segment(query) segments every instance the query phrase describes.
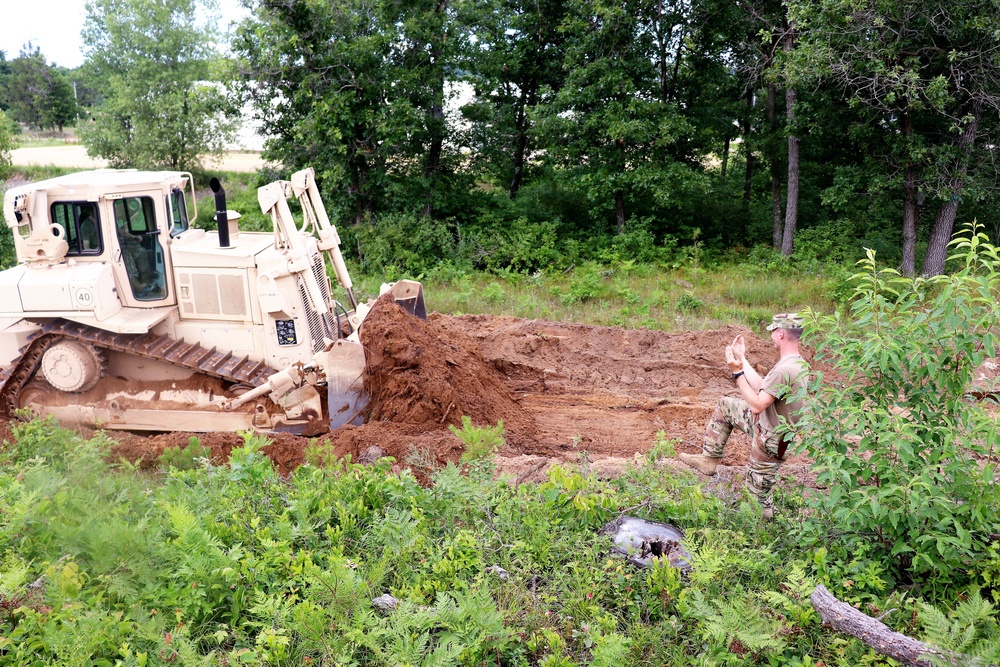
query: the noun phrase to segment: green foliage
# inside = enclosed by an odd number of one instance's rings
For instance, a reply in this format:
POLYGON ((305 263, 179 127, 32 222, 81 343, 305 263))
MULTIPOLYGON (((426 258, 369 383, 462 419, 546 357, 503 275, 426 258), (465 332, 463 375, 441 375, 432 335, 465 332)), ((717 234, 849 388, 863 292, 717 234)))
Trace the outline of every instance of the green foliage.
POLYGON ((465 234, 462 244, 473 265, 494 272, 505 270, 527 272, 543 269, 558 263, 561 254, 557 248, 558 226, 553 222, 531 223, 524 215, 512 220, 505 220, 498 215, 486 215, 477 221, 473 229, 465 234))
MULTIPOLYGON (((6 178, 11 165, 11 151, 15 146, 14 138, 16 127, 4 112, 0 109, 0 179, 6 178)), ((5 190, 5 187, 0 186, 0 189, 5 190)))
POLYGON ((925 632, 924 640, 942 650, 943 654, 930 656, 932 664, 940 666, 957 664, 962 665, 993 664, 1000 662, 1000 626, 994 606, 982 598, 979 591, 973 590, 948 614, 926 603, 920 603, 920 616, 925 632))
POLYGON ((658 430, 653 445, 647 455, 647 459, 652 463, 662 459, 673 459, 676 455, 675 447, 679 440, 668 438, 664 430, 658 430))
POLYGON ((693 291, 687 290, 678 298, 676 306, 679 311, 686 312, 690 312, 699 310, 704 306, 704 302, 702 299, 695 295, 693 291))
POLYGON ((726 296, 745 306, 756 306, 781 307, 787 302, 788 296, 786 282, 778 278, 766 277, 752 278, 735 282, 726 289, 726 296))
POLYGON ((984 404, 969 400, 978 366, 997 352, 998 294, 1000 290, 1000 259, 996 249, 974 224, 952 242, 959 271, 951 276, 928 279, 905 279, 890 269, 878 269, 871 251, 854 278, 857 287, 848 311, 814 319, 807 328, 822 333, 817 348, 835 373, 833 381, 818 386, 804 425, 805 446, 820 468, 820 482, 829 485, 829 493, 815 496, 816 515, 806 524, 822 536, 832 530, 843 533, 838 544, 849 551, 866 548, 870 557, 885 564, 895 581, 913 579, 922 584, 935 586, 966 581, 986 552, 984 536, 1000 530, 995 509, 1000 503, 1000 485, 996 479, 997 417, 984 404))
MULTIPOLYGON (((811 607, 802 544, 782 527, 762 527, 754 510, 732 510, 653 460, 640 461, 617 480, 601 480, 585 472, 554 465, 544 484, 515 486, 450 465, 430 475, 423 486, 407 471, 393 474, 391 458, 366 467, 330 458, 280 478, 261 451, 267 441, 248 432, 225 466, 210 464, 150 477, 105 461, 106 439, 84 440, 44 420, 18 424, 0 466, 0 665, 60 664, 129 665, 437 664, 492 665, 730 664, 857 665, 875 661, 864 645, 823 631, 811 607), (670 521, 684 527, 695 569, 686 577, 662 560, 642 571, 608 554, 609 541, 595 532, 608 519, 637 509, 652 519, 670 521), (394 611, 382 616, 370 601, 387 592, 401 601, 394 611)), ((996 635, 995 610, 972 594, 946 616, 928 607, 919 612, 927 638, 945 647, 991 657, 996 635)), ((857 566, 827 561, 823 573, 846 576, 873 561, 861 553, 857 566)), ((458 434, 488 441, 500 428, 477 429, 468 423, 458 434)), ((954 607, 952 597, 932 600, 939 609, 954 607)), ((869 599, 887 608, 894 602, 878 597, 869 599)))
POLYGON ((72 86, 65 74, 65 70, 49 64, 39 48, 29 41, 22 48, 18 56, 8 63, 9 73, 4 76, 4 67, 0 65, 0 108, 7 109, 11 119, 38 129, 57 129, 61 132, 64 126, 72 123, 76 117, 77 109, 72 86))
POLYGON ((79 133, 91 156, 106 158, 113 167, 196 169, 206 155, 219 153, 234 129, 222 91, 212 82, 222 80, 221 72, 213 70, 214 34, 200 18, 204 8, 215 9, 212 0, 96 0, 89 4, 83 35, 87 50, 87 66, 101 86, 102 102, 93 111, 91 120, 80 125, 79 133))
POLYGON ((453 256, 454 241, 447 224, 433 219, 405 213, 381 215, 374 219, 368 218, 351 230, 359 249, 363 270, 368 273, 381 274, 394 279, 406 274, 416 276, 431 268, 440 258, 453 256))
POLYGON ((563 305, 572 305, 598 299, 607 293, 604 273, 596 263, 587 263, 574 271, 568 289, 561 293, 560 300, 563 305))
POLYGON ((477 427, 472 424, 471 418, 463 415, 461 419, 462 425, 461 429, 449 424, 449 430, 461 440, 465 450, 461 457, 461 461, 469 463, 491 458, 504 443, 504 428, 502 419, 494 426, 477 427))
POLYGON ((202 445, 199 438, 195 436, 191 436, 187 445, 183 447, 167 447, 157 460, 160 466, 166 469, 173 468, 180 470, 189 470, 199 465, 199 460, 208 458, 211 451, 202 445))

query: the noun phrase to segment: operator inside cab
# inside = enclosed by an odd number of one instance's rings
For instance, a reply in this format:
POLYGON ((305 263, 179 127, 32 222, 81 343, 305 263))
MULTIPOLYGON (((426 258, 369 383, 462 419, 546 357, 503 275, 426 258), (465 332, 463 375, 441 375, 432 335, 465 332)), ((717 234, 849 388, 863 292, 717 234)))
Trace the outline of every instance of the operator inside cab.
POLYGON ((160 300, 166 297, 165 265, 157 227, 153 199, 148 196, 122 198, 114 201, 115 228, 123 260, 133 294, 137 300, 148 301, 160 300))

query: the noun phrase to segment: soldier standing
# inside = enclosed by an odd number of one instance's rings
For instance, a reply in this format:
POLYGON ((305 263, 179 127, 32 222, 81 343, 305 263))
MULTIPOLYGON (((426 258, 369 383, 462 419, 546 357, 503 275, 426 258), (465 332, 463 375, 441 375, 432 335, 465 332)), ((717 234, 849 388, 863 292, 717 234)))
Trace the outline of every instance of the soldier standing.
POLYGON ((779 361, 763 379, 746 360, 746 346, 742 336, 737 336, 725 351, 726 360, 742 398, 722 397, 708 425, 703 439, 703 455, 681 453, 678 458, 706 475, 714 475, 734 425, 752 437, 752 445, 747 466, 747 482, 749 490, 757 497, 763 507, 763 519, 773 519, 773 489, 777 474, 793 436, 789 430, 798 420, 807 382, 808 366, 799 353, 799 340, 803 331, 803 318, 796 313, 775 314, 769 327, 772 342, 779 352, 779 361), (783 423, 788 427, 778 428, 783 423))

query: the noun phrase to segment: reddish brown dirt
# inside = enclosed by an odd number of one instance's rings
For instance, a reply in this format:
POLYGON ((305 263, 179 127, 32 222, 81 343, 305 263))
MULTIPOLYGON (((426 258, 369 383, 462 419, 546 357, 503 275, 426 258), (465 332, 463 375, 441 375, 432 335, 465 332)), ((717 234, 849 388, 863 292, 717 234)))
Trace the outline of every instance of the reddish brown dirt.
MULTIPOLYGON (((720 396, 737 394, 723 356, 725 347, 737 334, 746 337, 748 358, 763 372, 778 358, 770 343, 745 327, 735 325, 712 331, 669 333, 479 315, 453 317, 434 313, 425 321, 408 316, 391 301, 380 302, 366 321, 363 340, 370 359, 366 385, 371 393, 369 421, 361 427, 348 426, 316 439, 280 434, 271 436, 272 443, 264 450, 283 474, 302 464, 311 441, 323 446, 328 455, 357 457, 374 445, 397 460, 397 466, 431 466, 458 460, 463 451, 461 441, 447 428, 468 415, 476 425, 492 425, 503 419, 507 442, 500 452, 499 469, 521 480, 538 479, 551 461, 583 461, 605 475, 620 473, 636 456, 651 450, 659 430, 683 443, 678 450, 695 451, 706 422, 720 396)), ((146 467, 153 466, 166 447, 185 447, 191 434, 178 432, 151 436, 110 433, 118 442, 113 454, 146 467)), ((224 461, 242 438, 233 432, 197 435, 216 461, 224 461)), ((722 465, 741 466, 747 459, 749 441, 738 431, 732 438, 722 465)))

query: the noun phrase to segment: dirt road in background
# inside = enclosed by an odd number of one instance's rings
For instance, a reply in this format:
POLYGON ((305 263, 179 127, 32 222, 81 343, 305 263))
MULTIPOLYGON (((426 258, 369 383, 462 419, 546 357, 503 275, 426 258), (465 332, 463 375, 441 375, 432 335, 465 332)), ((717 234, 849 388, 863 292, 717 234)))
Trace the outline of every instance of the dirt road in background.
MULTIPOLYGON (((28 147, 16 149, 11 152, 13 166, 52 166, 69 168, 92 169, 107 167, 107 161, 88 157, 84 146, 71 144, 63 146, 35 147, 28 147)), ((264 164, 259 153, 249 152, 230 152, 219 162, 210 162, 207 166, 223 171, 244 172, 254 172, 264 164)))

